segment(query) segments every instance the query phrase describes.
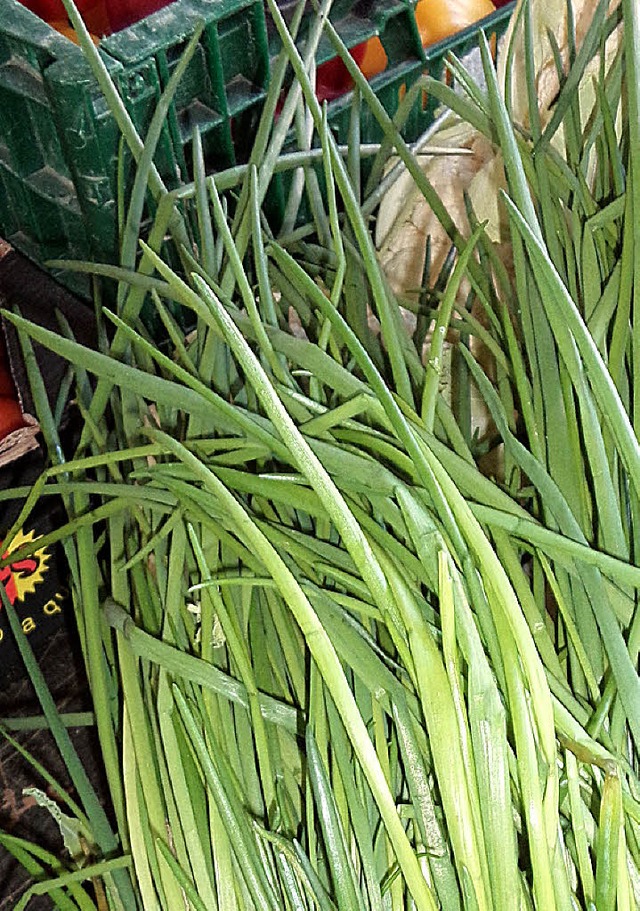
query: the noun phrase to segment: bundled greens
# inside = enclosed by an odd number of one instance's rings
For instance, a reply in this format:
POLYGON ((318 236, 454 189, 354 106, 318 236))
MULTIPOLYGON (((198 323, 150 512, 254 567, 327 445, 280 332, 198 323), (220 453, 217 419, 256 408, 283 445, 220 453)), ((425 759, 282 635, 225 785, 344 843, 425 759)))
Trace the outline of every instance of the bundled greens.
POLYGON ((409 147, 348 55, 321 8, 302 59, 274 1, 268 3, 284 44, 249 165, 224 174, 206 175, 198 134, 194 134, 193 184, 167 194, 151 168, 163 105, 143 145, 121 113, 125 138, 136 152, 138 173, 123 224, 122 267, 75 265, 118 282, 117 307, 100 311, 102 350, 96 352, 8 313, 20 333, 52 465, 27 496, 18 527, 39 496, 61 495, 69 523, 52 536, 63 540, 116 825, 115 832, 92 794, 6 599, 9 615, 79 796, 66 807, 81 827, 85 866, 48 857, 34 846, 0 834, 0 842, 35 871, 59 908, 375 911, 628 910, 640 906, 638 527, 640 494, 637 310, 640 291, 640 249, 634 228, 640 206, 640 12, 632 0, 613 8, 600 1, 582 43, 556 55, 559 90, 550 119, 542 124, 536 102, 531 5, 519 5, 514 35, 523 35, 530 102, 528 123, 515 123, 482 34, 480 42, 486 86, 478 87, 455 61, 459 95, 423 81, 492 141, 505 162, 501 196, 508 244, 494 242, 469 203, 469 235, 451 222, 409 147), (450 235, 453 253, 414 303, 396 299, 377 261, 368 217, 386 164, 390 179, 406 167, 450 235), (316 46, 324 28, 357 81, 349 148, 338 148, 309 80, 316 46), (32 352, 36 342, 68 358, 85 427, 77 455, 66 461, 32 352), (292 177, 289 213, 279 234, 262 209, 275 172, 303 174, 312 221, 300 226, 300 178, 292 177), (362 187, 357 106, 368 105, 384 136, 362 187), (280 154, 295 120, 313 124, 313 141, 299 153, 280 154), (492 423, 482 439, 471 430, 471 390, 481 396, 492 423), (154 192, 153 226, 135 253, 148 187, 154 192), (454 339, 454 394, 442 389, 442 359, 454 339), (287 65, 297 77, 274 121, 287 65), (585 117, 579 90, 592 80, 596 102, 585 117), (605 55, 606 38, 620 33, 619 49, 605 55))

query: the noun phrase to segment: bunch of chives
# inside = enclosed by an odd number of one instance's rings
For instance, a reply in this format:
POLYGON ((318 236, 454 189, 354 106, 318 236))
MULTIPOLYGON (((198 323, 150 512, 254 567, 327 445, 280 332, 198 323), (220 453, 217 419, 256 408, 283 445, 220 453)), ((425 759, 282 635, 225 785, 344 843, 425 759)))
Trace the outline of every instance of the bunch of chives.
POLYGON ((21 522, 39 496, 62 495, 70 520, 59 532, 69 558, 73 596, 114 812, 115 831, 96 802, 23 638, 18 639, 80 799, 67 801, 63 823, 78 833, 84 857, 58 859, 23 841, 0 836, 61 908, 321 909, 325 911, 631 909, 640 906, 638 744, 640 714, 637 623, 639 462, 635 324, 639 263, 633 212, 640 209, 640 23, 632 0, 610 12, 602 1, 567 73, 558 54, 561 87, 550 122, 543 127, 536 113, 531 7, 519 8, 531 102, 527 128, 513 123, 481 37, 486 87, 476 88, 459 63, 452 63, 462 94, 427 80, 425 86, 492 139, 505 161, 504 207, 513 259, 509 269, 470 209, 468 238, 451 223, 407 144, 353 64, 321 7, 301 56, 275 4, 268 3, 284 43, 250 163, 232 174, 207 176, 199 136, 194 134, 193 185, 168 194, 151 165, 163 118, 198 38, 189 44, 142 143, 94 53, 87 47, 139 167, 122 221, 122 266, 89 268, 118 282, 117 308, 102 310, 104 350, 92 351, 8 313, 20 332, 52 465, 27 497, 21 522), (452 259, 421 297, 418 327, 413 335, 376 259, 367 216, 377 195, 360 183, 359 105, 367 105, 384 133, 371 174, 381 175, 392 152, 410 172, 452 238, 452 259), (351 69, 357 86, 349 145, 339 149, 309 79, 323 29, 351 69), (68 358, 84 426, 79 452, 65 461, 32 351, 34 341, 68 358), (295 228, 300 184, 295 178, 283 232, 275 233, 261 210, 276 172, 300 167, 313 220, 295 228), (439 389, 444 338, 458 329, 456 397, 446 398, 439 389), (494 422, 490 437, 478 441, 467 421, 472 385, 481 394, 494 422), (280 154, 295 121, 312 124, 320 153, 280 154), (579 99, 588 65, 600 56, 594 110, 586 119, 579 99), (157 202, 152 228, 136 253, 148 188, 157 202), (143 306, 152 307, 168 341, 160 348, 150 336, 143 306), (625 33, 618 55, 604 58, 604 39, 620 22, 625 33), (288 66, 296 77, 275 123, 273 116, 288 66), (496 477, 481 471, 488 449, 498 453, 496 477), (491 374, 474 357, 480 344, 492 355, 491 374), (460 301, 463 278, 472 298, 460 301), (167 257, 167 233, 178 257, 167 257))

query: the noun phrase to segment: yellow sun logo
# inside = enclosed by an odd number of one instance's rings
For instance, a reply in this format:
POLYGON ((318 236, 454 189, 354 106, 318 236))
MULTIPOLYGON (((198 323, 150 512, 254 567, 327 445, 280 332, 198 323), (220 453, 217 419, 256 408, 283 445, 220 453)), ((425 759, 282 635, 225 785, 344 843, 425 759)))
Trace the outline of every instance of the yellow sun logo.
MULTIPOLYGON (((13 604, 17 601, 23 601, 25 597, 35 592, 37 586, 43 581, 48 566, 49 556, 45 546, 26 556, 17 556, 17 559, 0 569, 0 584, 4 584, 9 601, 13 604)), ((33 543, 38 537, 33 530, 28 533, 18 532, 8 548, 2 554, 3 560, 33 543)))

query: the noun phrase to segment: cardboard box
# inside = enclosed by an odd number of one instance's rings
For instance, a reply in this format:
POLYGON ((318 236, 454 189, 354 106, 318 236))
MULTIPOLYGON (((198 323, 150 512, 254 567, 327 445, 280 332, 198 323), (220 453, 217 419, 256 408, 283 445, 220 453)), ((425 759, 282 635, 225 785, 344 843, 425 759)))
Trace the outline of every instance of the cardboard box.
MULTIPOLYGON (((0 542, 19 514, 23 498, 6 495, 17 488, 28 489, 46 467, 47 459, 34 411, 18 338, 12 327, 3 322, 3 350, 0 362, 0 381, 9 392, 13 388, 19 407, 21 423, 0 440, 0 542)), ((67 626, 72 635, 73 621, 67 614, 67 570, 61 546, 37 549, 28 556, 0 567, 0 582, 18 613, 24 630, 37 654, 61 627, 67 626)), ((57 311, 62 312, 79 340, 89 344, 96 343, 93 315, 87 306, 54 282, 52 278, 19 254, 4 245, 5 254, 0 259, 0 307, 9 310, 17 307, 24 316, 51 328, 57 328, 57 311)), ((0 555, 3 561, 27 542, 36 540, 65 522, 63 506, 55 497, 43 497, 8 548, 0 543, 0 555)), ((4 611, 0 608, 0 684, 25 673, 4 611)), ((41 348, 35 348, 38 365, 47 379, 47 389, 52 405, 56 401, 67 366, 61 359, 41 348)), ((60 423, 60 431, 71 452, 78 433, 78 417, 68 402, 60 423)))

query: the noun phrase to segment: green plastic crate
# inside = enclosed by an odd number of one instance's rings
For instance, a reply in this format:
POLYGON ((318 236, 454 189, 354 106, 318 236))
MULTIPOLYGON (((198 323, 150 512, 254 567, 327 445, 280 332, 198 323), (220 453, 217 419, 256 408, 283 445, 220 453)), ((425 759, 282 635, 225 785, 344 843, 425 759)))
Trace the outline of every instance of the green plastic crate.
MULTIPOLYGON (((120 138, 117 126, 81 51, 14 0, 0 0, 0 234, 37 262, 63 258, 117 262, 116 173, 120 138)), ((201 41, 170 109, 154 162, 170 189, 189 179, 190 145, 195 125, 200 129, 208 168, 217 170, 246 159, 268 86, 271 61, 279 45, 261 0, 179 0, 134 25, 103 40, 99 48, 140 135, 145 134, 156 103, 197 23, 205 22, 201 41)), ((416 0, 377 0, 365 4, 336 0, 331 18, 349 48, 378 34, 388 56, 388 68, 371 82, 388 113, 394 113, 404 92, 426 68, 436 79, 443 76, 445 54, 450 50, 461 56, 478 41, 475 27, 425 51, 421 45, 413 13, 416 0)), ((414 139, 433 119, 433 103, 424 96, 416 102, 405 128, 406 139, 414 139)), ((349 96, 330 102, 329 121, 339 141, 345 141, 349 115, 349 96)), ((490 34, 502 35, 510 16, 508 6, 482 23, 490 34)), ((365 143, 380 139, 379 126, 363 106, 361 136, 365 143)), ((89 293, 86 278, 64 271, 57 278, 80 293, 89 293)), ((318 63, 334 56, 330 44, 323 39, 318 51, 318 63)), ((304 44, 304 27, 299 40, 304 44)))
MULTIPOLYGON (((118 252, 116 198, 119 131, 81 51, 14 0, 0 0, 0 234, 39 264, 56 257, 116 261, 118 252)), ((140 133, 144 136, 156 103, 197 23, 206 23, 199 46, 171 106, 156 155, 156 166, 171 189, 189 178, 190 144, 194 125, 199 125, 209 167, 225 167, 237 160, 231 133, 232 122, 243 122, 246 134, 257 121, 269 78, 269 60, 264 9, 261 0, 181 0, 101 42, 102 56, 140 133)), ((86 294, 90 287, 85 277, 65 273, 57 276, 75 290, 86 294)))

